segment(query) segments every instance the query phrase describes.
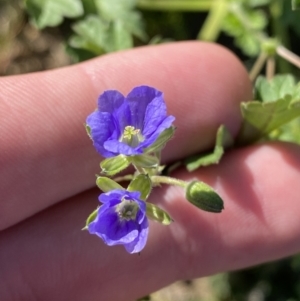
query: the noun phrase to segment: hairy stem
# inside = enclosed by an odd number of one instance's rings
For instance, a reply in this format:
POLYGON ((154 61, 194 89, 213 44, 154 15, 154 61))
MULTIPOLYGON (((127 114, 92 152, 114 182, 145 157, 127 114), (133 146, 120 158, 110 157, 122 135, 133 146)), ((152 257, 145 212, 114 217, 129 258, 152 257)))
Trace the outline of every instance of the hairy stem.
POLYGON ((151 181, 155 184, 165 184, 179 186, 185 188, 187 184, 187 182, 174 178, 163 176, 151 176, 151 181))

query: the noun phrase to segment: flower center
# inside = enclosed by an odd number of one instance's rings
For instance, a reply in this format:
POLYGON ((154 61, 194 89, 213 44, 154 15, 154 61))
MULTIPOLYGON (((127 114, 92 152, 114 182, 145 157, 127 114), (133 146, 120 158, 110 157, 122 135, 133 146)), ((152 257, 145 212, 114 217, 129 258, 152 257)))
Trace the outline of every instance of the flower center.
POLYGON ((116 206, 116 211, 121 219, 121 220, 125 220, 127 221, 136 219, 137 212, 139 208, 138 204, 135 202, 131 200, 127 200, 123 198, 121 203, 120 204, 116 206))
POLYGON ((141 142, 145 139, 144 138, 141 134, 140 131, 140 129, 137 129, 133 126, 126 126, 124 129, 123 135, 121 136, 120 141, 132 147, 136 147, 141 142))

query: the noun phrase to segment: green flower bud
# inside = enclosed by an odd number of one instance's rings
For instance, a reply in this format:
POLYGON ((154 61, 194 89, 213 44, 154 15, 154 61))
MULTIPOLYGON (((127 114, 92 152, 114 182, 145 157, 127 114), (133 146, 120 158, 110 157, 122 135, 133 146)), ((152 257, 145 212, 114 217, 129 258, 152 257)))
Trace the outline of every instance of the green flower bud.
POLYGON ((205 211, 217 213, 221 212, 224 208, 223 201, 217 193, 208 185, 202 182, 198 181, 194 181, 189 183, 186 187, 186 199, 191 203, 197 207, 205 211))

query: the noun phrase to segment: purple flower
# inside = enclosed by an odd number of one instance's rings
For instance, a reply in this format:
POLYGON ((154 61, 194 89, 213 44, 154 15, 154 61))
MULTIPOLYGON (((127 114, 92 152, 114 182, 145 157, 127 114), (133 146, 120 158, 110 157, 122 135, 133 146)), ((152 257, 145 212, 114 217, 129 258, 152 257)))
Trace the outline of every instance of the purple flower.
POLYGON ((90 133, 96 150, 103 156, 108 158, 122 154, 128 156, 138 155, 143 153, 143 149, 153 144, 160 134, 166 129, 170 127, 175 119, 173 116, 167 116, 166 109, 166 105, 163 98, 163 93, 151 87, 145 86, 141 86, 133 89, 126 98, 119 92, 115 90, 109 90, 104 92, 98 99, 98 110, 88 116, 86 122, 90 129, 90 133))
POLYGON ((140 192, 137 191, 131 192, 124 190, 115 189, 106 193, 102 193, 99 197, 99 201, 104 204, 98 209, 97 217, 88 225, 88 229, 91 234, 95 234, 102 238, 105 243, 110 246, 121 244, 125 246, 126 250, 130 253, 136 253, 141 251, 144 247, 146 243, 148 235, 148 220, 146 214, 146 203, 140 199, 140 192))

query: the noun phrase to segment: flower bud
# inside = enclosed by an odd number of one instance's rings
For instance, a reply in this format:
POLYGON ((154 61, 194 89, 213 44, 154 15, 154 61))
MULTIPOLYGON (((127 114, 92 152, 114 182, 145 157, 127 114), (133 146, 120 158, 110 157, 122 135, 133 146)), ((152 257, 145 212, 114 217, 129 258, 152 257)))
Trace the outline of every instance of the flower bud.
POLYGON ((217 213, 221 212, 224 208, 223 201, 217 193, 208 185, 202 182, 198 181, 193 181, 188 184, 186 188, 186 199, 191 203, 197 207, 205 211, 217 213))

